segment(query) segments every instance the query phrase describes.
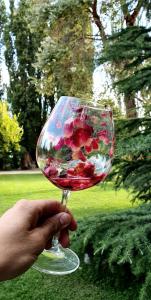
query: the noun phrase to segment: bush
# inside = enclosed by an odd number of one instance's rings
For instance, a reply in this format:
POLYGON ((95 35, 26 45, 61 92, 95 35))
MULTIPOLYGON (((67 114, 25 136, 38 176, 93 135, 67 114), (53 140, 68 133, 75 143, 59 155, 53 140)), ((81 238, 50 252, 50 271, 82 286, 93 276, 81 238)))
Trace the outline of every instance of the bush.
POLYGON ((19 126, 16 115, 12 116, 9 112, 7 103, 4 101, 5 102, 0 102, 0 169, 6 169, 14 166, 15 168, 17 165, 20 148, 19 143, 21 139, 23 131, 22 130, 19 126))
MULTIPOLYGON (((110 284, 124 290, 128 288, 136 287, 136 290, 139 289, 139 300, 148 300, 151 296, 151 284, 149 279, 151 276, 151 204, 146 204, 139 207, 111 214, 101 214, 94 217, 91 217, 80 222, 79 229, 73 239, 73 243, 74 247, 83 261, 86 256, 90 258, 90 263, 86 264, 82 264, 85 271, 83 273, 87 275, 87 279, 96 281, 105 280, 110 281, 110 284), (150 294, 150 297, 146 298, 148 294, 150 294)), ((134 293, 136 292, 134 288, 134 293)))

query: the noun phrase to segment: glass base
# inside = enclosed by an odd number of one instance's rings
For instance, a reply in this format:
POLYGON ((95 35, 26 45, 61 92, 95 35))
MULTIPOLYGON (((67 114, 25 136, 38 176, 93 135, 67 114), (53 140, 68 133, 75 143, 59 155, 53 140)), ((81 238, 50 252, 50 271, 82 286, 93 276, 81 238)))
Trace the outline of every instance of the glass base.
POLYGON ((33 266, 33 268, 39 271, 47 274, 56 275, 64 275, 69 274, 73 272, 79 267, 80 263, 78 256, 70 249, 68 248, 63 248, 60 244, 59 247, 56 252, 56 249, 45 250, 41 253, 36 261, 33 266))

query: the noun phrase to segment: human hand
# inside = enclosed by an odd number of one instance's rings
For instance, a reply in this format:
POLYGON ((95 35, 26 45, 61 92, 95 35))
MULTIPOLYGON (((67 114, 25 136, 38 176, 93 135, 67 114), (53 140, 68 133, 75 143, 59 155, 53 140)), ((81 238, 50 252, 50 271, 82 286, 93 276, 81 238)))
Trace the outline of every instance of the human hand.
POLYGON ((23 273, 34 263, 38 256, 44 249, 48 249, 51 245, 51 242, 54 234, 60 232, 59 242, 65 247, 69 244, 69 237, 68 230, 76 230, 76 222, 70 212, 60 203, 56 201, 42 200, 34 200, 30 201, 24 200, 20 200, 0 218, 0 280, 5 280, 13 278, 23 273))

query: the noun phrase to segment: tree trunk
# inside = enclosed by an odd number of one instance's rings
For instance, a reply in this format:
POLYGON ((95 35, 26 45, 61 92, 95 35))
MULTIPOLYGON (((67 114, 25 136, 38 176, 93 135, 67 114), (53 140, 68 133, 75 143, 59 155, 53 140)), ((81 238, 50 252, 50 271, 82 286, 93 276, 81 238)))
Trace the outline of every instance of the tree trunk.
POLYGON ((33 161, 30 154, 28 153, 30 152, 25 152, 22 157, 21 160, 21 169, 24 170, 32 169, 33 167, 33 161))
POLYGON ((126 110, 126 114, 127 118, 137 118, 137 111, 135 101, 135 99, 133 94, 125 94, 124 97, 124 101, 126 110))

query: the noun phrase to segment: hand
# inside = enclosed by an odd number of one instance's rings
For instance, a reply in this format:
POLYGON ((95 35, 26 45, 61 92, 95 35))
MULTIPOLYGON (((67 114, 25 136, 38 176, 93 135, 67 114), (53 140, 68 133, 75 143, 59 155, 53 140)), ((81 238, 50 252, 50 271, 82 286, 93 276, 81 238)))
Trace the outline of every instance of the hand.
POLYGON ((51 245, 52 238, 55 233, 60 232, 59 242, 65 247, 69 244, 69 239, 68 230, 76 230, 76 222, 71 214, 63 205, 56 201, 42 200, 36 200, 30 201, 24 200, 20 200, 17 204, 6 212, 0 219, 0 280, 5 280, 13 278, 23 273, 34 263, 38 256, 45 248, 48 249, 51 245))

